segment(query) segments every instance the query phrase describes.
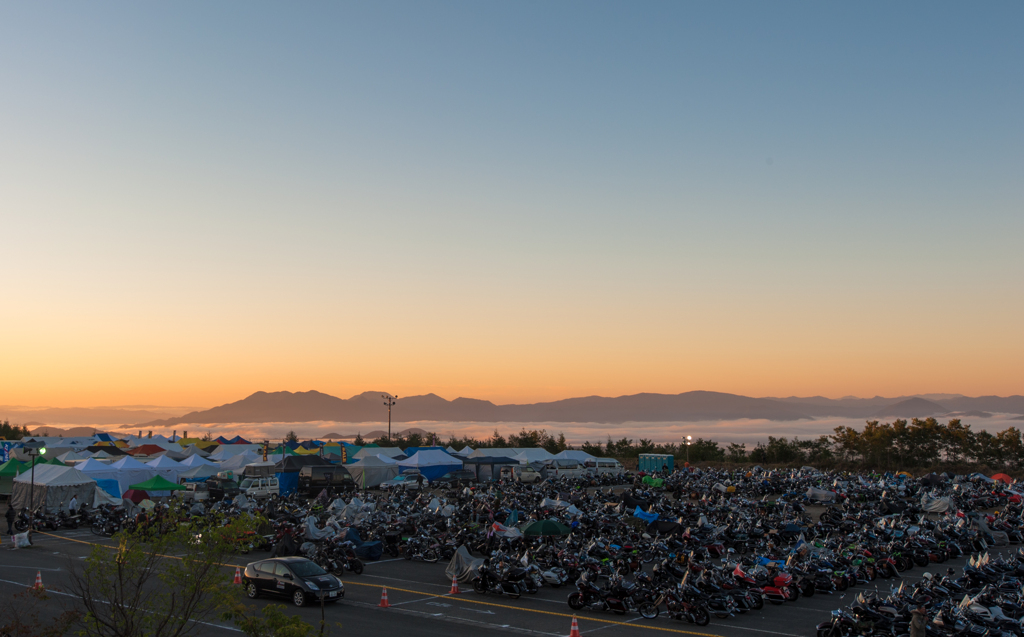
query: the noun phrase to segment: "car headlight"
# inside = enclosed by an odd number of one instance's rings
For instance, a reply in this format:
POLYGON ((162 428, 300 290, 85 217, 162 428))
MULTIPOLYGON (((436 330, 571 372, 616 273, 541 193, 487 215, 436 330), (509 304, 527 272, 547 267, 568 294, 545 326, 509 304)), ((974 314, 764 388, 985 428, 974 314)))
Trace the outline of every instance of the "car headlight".
POLYGON ((319 586, 314 583, 310 582, 306 582, 307 586, 312 590, 316 591, 319 590, 319 586))

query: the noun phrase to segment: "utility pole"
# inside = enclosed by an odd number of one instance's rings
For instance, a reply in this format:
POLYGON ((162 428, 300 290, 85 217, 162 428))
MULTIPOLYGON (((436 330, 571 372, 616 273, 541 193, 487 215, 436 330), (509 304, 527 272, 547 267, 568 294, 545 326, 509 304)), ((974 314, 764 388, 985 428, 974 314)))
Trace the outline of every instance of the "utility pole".
POLYGON ((383 393, 382 398, 385 399, 384 403, 388 408, 388 438, 389 442, 392 438, 391 433, 391 411, 392 407, 396 404, 396 400, 399 396, 391 396, 383 393))

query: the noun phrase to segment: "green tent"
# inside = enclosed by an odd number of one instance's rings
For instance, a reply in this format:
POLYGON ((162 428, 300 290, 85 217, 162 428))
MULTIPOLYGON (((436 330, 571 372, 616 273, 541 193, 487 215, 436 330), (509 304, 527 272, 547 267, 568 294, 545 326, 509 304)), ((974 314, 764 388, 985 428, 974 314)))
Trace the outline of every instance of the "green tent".
POLYGON ((56 457, 50 457, 42 462, 48 464, 62 466, 66 465, 56 457))
POLYGON ((28 469, 27 465, 15 459, 12 459, 7 462, 0 465, 0 494, 10 495, 13 490, 13 479, 19 474, 28 469))
POLYGON ((129 489, 143 490, 147 492, 154 491, 173 491, 186 490, 186 487, 169 481, 161 476, 157 475, 147 481, 133 485, 129 485, 129 489))
POLYGON ((524 536, 554 536, 567 535, 572 531, 569 527, 555 520, 547 519, 532 522, 521 528, 524 536))

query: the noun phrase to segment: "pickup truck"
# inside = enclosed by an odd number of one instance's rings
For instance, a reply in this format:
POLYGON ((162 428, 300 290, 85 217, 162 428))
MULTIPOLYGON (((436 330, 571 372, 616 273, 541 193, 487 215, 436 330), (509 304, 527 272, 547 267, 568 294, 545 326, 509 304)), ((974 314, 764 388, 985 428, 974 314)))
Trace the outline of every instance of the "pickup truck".
POLYGON ((280 496, 280 490, 279 481, 277 477, 254 477, 250 478, 246 478, 241 482, 240 489, 243 494, 250 498, 263 499, 272 496, 280 496))

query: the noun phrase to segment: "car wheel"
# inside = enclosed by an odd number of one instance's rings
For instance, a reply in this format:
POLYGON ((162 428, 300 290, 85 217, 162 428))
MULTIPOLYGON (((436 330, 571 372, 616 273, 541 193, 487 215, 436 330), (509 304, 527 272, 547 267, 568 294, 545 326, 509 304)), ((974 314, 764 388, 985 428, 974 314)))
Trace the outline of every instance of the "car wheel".
POLYGON ((246 587, 246 592, 247 596, 251 599, 256 599, 259 595, 258 589, 253 582, 249 582, 246 587))
POLYGON ((304 606, 306 603, 306 597, 304 591, 300 590, 296 590, 293 595, 293 602, 295 606, 300 607, 304 606))

